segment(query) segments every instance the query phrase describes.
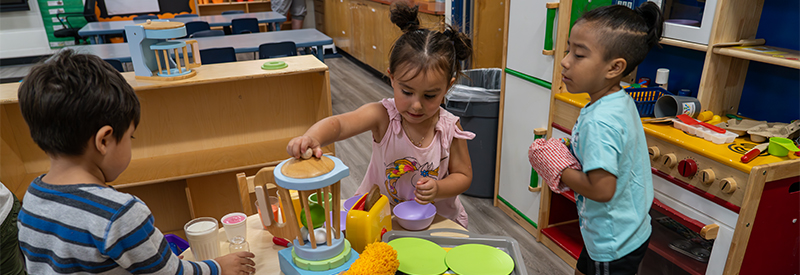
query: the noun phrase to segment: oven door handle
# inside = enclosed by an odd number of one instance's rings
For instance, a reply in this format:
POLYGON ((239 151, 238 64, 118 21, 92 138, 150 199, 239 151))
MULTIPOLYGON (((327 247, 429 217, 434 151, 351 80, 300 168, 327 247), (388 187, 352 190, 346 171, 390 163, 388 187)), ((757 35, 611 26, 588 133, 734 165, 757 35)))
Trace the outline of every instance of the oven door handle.
POLYGON ((705 226, 704 226, 699 233, 701 237, 705 238, 707 240, 712 240, 717 238, 719 231, 719 225, 715 224, 709 224, 705 226))

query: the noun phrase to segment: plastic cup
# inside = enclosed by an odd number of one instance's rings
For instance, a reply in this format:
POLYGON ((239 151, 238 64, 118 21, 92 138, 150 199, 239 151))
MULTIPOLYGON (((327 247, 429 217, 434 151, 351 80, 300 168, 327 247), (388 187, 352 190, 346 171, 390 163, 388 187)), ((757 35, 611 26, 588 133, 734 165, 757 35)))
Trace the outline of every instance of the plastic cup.
MULTIPOLYGON (((320 199, 319 201, 317 198, 317 194, 316 192, 309 195, 308 199, 310 203, 315 204, 319 204, 320 199)), ((330 193, 327 194, 328 202, 331 202, 332 200, 332 194, 330 193)), ((331 206, 332 208, 332 203, 331 206)))
POLYGON ((245 213, 235 212, 223 216, 221 220, 227 236, 228 241, 231 242, 236 237, 241 237, 246 238, 247 229, 246 224, 247 217, 245 213))
POLYGON ((656 118, 672 116, 676 116, 682 114, 686 114, 692 117, 696 117, 699 113, 701 109, 701 105, 698 99, 693 97, 683 96, 663 95, 656 101, 654 109, 654 114, 656 118))
POLYGON ((216 258, 220 256, 219 252, 218 227, 218 223, 215 218, 207 217, 200 217, 192 220, 185 224, 184 228, 186 236, 194 256, 197 261, 207 260, 216 258))

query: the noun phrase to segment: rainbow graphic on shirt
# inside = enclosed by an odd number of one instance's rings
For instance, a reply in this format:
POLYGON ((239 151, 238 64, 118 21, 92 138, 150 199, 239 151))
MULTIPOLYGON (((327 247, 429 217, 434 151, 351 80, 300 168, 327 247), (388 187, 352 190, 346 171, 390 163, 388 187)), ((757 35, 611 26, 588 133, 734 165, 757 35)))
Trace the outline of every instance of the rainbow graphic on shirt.
POLYGON ((407 174, 411 175, 408 183, 413 184, 409 188, 415 189, 416 180, 414 179, 417 175, 423 177, 430 177, 438 180, 439 171, 439 167, 433 168, 433 163, 425 163, 420 165, 416 159, 412 157, 406 157, 404 158, 395 160, 395 161, 386 165, 385 175, 386 174, 385 186, 390 198, 390 202, 395 205, 401 202, 406 201, 398 193, 397 185, 400 178, 407 174))

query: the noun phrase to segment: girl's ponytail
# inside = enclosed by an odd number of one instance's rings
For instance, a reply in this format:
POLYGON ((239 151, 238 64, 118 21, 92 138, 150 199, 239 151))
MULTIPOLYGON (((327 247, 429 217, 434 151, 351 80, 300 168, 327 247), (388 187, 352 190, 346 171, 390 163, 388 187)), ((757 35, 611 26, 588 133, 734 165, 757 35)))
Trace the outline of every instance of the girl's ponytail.
POLYGON ((407 5, 392 5, 390 13, 390 18, 391 22, 398 26, 404 33, 413 31, 418 30, 420 26, 418 18, 418 6, 410 7, 407 5))
POLYGON ((646 41, 648 48, 652 48, 653 46, 657 45, 662 36, 664 19, 660 9, 654 2, 648 1, 639 6, 640 7, 635 8, 635 12, 641 16, 644 20, 647 25, 647 32, 646 41))

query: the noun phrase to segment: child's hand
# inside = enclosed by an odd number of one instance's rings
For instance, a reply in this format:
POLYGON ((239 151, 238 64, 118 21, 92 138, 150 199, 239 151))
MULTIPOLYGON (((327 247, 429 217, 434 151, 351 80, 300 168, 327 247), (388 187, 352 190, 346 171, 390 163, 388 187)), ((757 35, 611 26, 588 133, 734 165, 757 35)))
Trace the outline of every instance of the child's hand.
POLYGON ((572 155, 567 147, 558 139, 536 139, 529 149, 529 160, 532 166, 554 193, 560 193, 565 192, 570 189, 561 182, 561 175, 564 169, 568 168, 572 168, 577 170, 581 170, 581 166, 577 159, 572 155))
POLYGON ((222 275, 239 275, 243 273, 246 274, 254 274, 255 270, 255 263, 252 259, 255 255, 250 252, 243 251, 233 253, 220 257, 214 259, 220 266, 222 275))
POLYGON ((291 156, 295 158, 302 158, 307 149, 311 149, 314 157, 320 158, 322 155, 322 150, 320 147, 320 143, 315 139, 309 136, 301 136, 291 139, 287 146, 287 153, 291 156))
POLYGON ((416 183, 415 199, 418 203, 422 204, 426 204, 434 201, 438 192, 438 181, 432 178, 428 177, 424 177, 416 183))

